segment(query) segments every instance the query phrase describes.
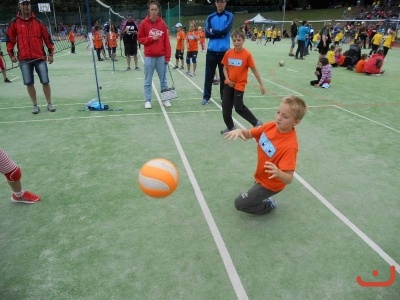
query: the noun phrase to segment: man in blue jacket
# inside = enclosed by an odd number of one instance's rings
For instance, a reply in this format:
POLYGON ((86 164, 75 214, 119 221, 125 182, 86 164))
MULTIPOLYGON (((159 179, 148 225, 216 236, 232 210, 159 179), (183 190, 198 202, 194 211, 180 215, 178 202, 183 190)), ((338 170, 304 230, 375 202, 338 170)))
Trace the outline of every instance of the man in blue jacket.
POLYGON ((217 65, 220 78, 220 95, 222 100, 223 87, 225 78, 223 72, 222 58, 223 58, 226 51, 230 49, 230 33, 233 23, 233 14, 225 10, 227 0, 215 0, 217 11, 208 16, 205 22, 205 37, 209 39, 206 57, 205 78, 202 105, 207 105, 211 97, 212 86, 217 65))

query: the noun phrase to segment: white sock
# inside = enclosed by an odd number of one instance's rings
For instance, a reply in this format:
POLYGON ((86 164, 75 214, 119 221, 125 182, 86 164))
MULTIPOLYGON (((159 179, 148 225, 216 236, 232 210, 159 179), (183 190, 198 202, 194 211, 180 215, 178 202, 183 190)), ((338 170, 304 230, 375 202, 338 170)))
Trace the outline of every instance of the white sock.
POLYGON ((16 193, 16 192, 13 193, 15 196, 19 198, 20 196, 21 198, 24 193, 24 190, 22 189, 21 191, 16 193))

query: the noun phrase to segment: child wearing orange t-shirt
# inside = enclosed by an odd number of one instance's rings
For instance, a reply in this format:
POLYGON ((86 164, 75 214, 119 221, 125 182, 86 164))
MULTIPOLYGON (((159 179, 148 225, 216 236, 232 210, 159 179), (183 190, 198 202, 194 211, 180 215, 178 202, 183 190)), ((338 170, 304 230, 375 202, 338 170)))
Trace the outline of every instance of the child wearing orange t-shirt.
POLYGON ((103 61, 103 59, 101 57, 101 53, 104 48, 103 47, 103 41, 102 34, 100 28, 100 26, 96 25, 94 29, 93 38, 94 47, 96 50, 98 61, 103 61))
POLYGON ((368 58, 368 55, 367 54, 363 54, 362 53, 361 58, 357 63, 355 69, 356 73, 363 73, 364 66, 368 58))
POLYGON ((176 45, 176 50, 175 55, 176 63, 174 69, 178 69, 179 67, 179 61, 181 62, 181 66, 180 69, 184 69, 184 58, 183 60, 184 54, 184 46, 185 34, 182 28, 182 24, 181 23, 177 23, 175 26, 176 30, 177 30, 176 39, 177 44, 176 45))
POLYGON ((189 27, 189 31, 186 36, 187 53, 186 58, 187 70, 186 75, 188 75, 192 77, 195 76, 195 72, 197 67, 197 65, 198 45, 200 38, 199 34, 196 32, 196 28, 194 23, 191 23, 189 27), (193 72, 190 71, 191 67, 191 61, 193 65, 193 72))
POLYGON ((265 89, 262 80, 258 71, 256 68, 252 54, 243 47, 245 40, 245 34, 242 30, 237 30, 232 33, 231 38, 233 42, 234 48, 227 51, 222 59, 223 71, 225 77, 222 101, 222 112, 224 121, 227 127, 221 131, 221 135, 235 129, 232 117, 232 112, 233 106, 238 114, 245 119, 255 127, 259 126, 263 123, 256 118, 250 110, 244 105, 243 98, 248 76, 248 68, 251 69, 260 86, 261 94, 265 95, 265 89))
POLYGON ((75 51, 75 35, 73 29, 71 28, 68 35, 69 40, 71 44, 71 52, 72 54, 76 54, 75 51))
POLYGON ((268 122, 259 127, 253 128, 249 130, 245 129, 237 129, 226 133, 225 138, 229 140, 235 140, 239 137, 244 140, 251 139, 255 139, 257 143, 257 150, 258 158, 257 167, 254 175, 255 183, 252 187, 245 192, 239 194, 235 200, 235 205, 236 209, 250 214, 261 215, 269 212, 277 206, 276 201, 271 197, 284 189, 284 187, 292 182, 297 160, 298 145, 297 134, 294 126, 299 124, 306 113, 307 107, 304 101, 300 98, 296 96, 289 96, 282 99, 275 118, 275 122, 268 122))
POLYGON ((117 61, 116 56, 117 41, 118 35, 116 32, 116 29, 114 25, 113 24, 110 30, 107 34, 107 45, 109 56, 110 57, 112 61, 117 61))

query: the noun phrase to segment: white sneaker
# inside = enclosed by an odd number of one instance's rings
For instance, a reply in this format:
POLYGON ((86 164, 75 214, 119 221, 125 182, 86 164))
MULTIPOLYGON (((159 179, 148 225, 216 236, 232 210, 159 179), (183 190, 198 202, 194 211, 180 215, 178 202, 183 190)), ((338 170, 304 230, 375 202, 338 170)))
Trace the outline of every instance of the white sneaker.
POLYGON ((172 106, 169 100, 167 100, 163 101, 164 108, 165 107, 171 107, 172 106))
POLYGON ((151 102, 150 101, 146 101, 145 104, 145 109, 151 109, 152 107, 151 102))

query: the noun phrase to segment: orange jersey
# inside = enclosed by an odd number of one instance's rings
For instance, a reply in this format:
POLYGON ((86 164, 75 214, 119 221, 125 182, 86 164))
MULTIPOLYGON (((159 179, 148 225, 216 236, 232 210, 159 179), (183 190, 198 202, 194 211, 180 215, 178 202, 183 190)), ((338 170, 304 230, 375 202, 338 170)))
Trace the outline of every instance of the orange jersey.
POLYGON ((296 163, 297 159, 298 145, 297 135, 295 129, 288 133, 280 133, 275 122, 269 122, 259 127, 250 129, 251 134, 257 143, 257 150, 258 158, 257 167, 254 176, 255 180, 265 188, 275 192, 283 190, 286 184, 277 178, 269 179, 270 174, 265 172, 264 166, 265 162, 270 162, 276 165, 281 171, 295 171, 296 163))
POLYGON ((362 59, 358 61, 356 65, 355 71, 358 73, 363 73, 364 66, 366 62, 367 61, 362 59))
POLYGON ((182 30, 178 32, 177 31, 177 35, 176 37, 177 41, 176 50, 184 50, 184 42, 185 38, 185 34, 182 30))
POLYGON ((116 48, 117 46, 117 37, 118 35, 114 32, 109 31, 111 32, 107 33, 107 42, 108 46, 112 48, 116 48))
POLYGON ((97 49, 102 47, 103 45, 102 40, 102 36, 100 31, 95 31, 93 35, 94 47, 97 49))
POLYGON ((229 80, 235 83, 234 89, 240 91, 245 91, 245 87, 247 83, 248 73, 248 68, 255 68, 255 63, 252 54, 247 50, 243 48, 242 50, 238 52, 234 49, 231 49, 226 52, 221 63, 227 68, 229 80))
POLYGON ((72 30, 71 30, 68 35, 69 41, 72 43, 76 42, 75 41, 75 36, 72 30))
POLYGON ((197 32, 195 31, 191 32, 188 32, 186 36, 187 46, 188 44, 188 50, 186 51, 198 51, 198 43, 199 37, 197 32))

